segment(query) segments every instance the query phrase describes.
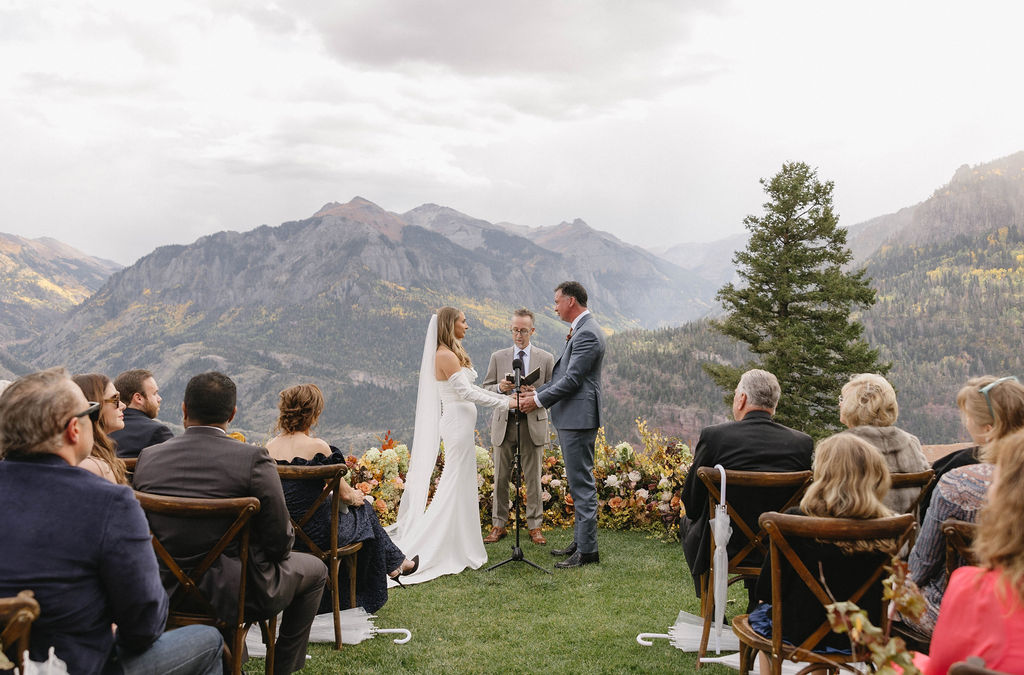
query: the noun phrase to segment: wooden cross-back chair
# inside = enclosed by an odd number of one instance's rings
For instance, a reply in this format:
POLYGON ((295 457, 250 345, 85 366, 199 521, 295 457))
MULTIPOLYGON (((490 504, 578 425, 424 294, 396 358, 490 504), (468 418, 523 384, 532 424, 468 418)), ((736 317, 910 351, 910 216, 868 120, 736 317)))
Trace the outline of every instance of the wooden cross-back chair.
MULTIPOLYGON (((729 585, 745 579, 756 579, 760 573, 760 565, 744 564, 749 555, 756 552, 762 559, 768 555, 767 532, 756 522, 748 523, 729 501, 730 491, 734 488, 744 488, 743 499, 749 502, 752 490, 765 491, 768 497, 763 503, 762 511, 784 511, 798 504, 813 477, 812 471, 778 472, 733 471, 727 469, 725 473, 726 483, 726 506, 732 529, 732 541, 743 541, 743 546, 736 554, 730 557, 728 565, 729 585)), ((709 536, 710 544, 709 570, 701 576, 701 612, 703 620, 702 634, 698 654, 698 669, 706 652, 714 616, 714 553, 716 545, 713 536, 709 536)), ((708 506, 710 517, 714 516, 716 506, 721 503, 719 470, 713 467, 700 467, 697 471, 698 478, 707 488, 709 502, 708 506)))
POLYGON ((342 649, 340 610, 339 567, 341 558, 346 560, 349 583, 349 607, 356 607, 356 588, 357 554, 362 548, 361 542, 338 546, 338 521, 344 505, 341 499, 340 483, 348 470, 346 465, 334 465, 320 466, 294 466, 278 465, 278 475, 283 480, 294 480, 311 481, 323 485, 320 494, 305 513, 296 520, 294 513, 290 517, 298 538, 312 555, 319 557, 327 565, 329 573, 327 592, 331 593, 335 643, 335 650, 342 649), (328 546, 324 548, 317 545, 304 529, 323 504, 330 502, 330 525, 328 546))
POLYGON ((916 497, 910 506, 905 512, 917 515, 921 501, 928 488, 935 482, 934 472, 932 469, 928 469, 920 472, 894 472, 890 474, 891 478, 891 485, 890 490, 895 490, 904 488, 919 487, 920 489, 916 497))
MULTIPOLYGON (((230 659, 230 670, 235 675, 241 674, 245 635, 253 622, 247 622, 245 615, 245 598, 248 573, 250 536, 252 518, 260 511, 260 500, 255 497, 220 498, 216 499, 165 496, 136 491, 135 495, 148 518, 156 514, 162 518, 185 519, 222 519, 230 522, 220 538, 195 567, 184 569, 154 533, 152 537, 152 544, 159 562, 172 574, 178 585, 170 596, 167 628, 198 624, 215 626, 225 635, 230 659), (220 617, 210 599, 200 587, 203 576, 230 547, 232 558, 237 554, 240 564, 240 570, 236 614, 229 620, 220 617)), ((267 646, 266 673, 273 672, 276 617, 259 623, 267 646)))
MULTIPOLYGON (((740 641, 740 672, 747 672, 754 651, 763 651, 768 655, 775 675, 780 675, 783 660, 805 661, 837 672, 836 664, 863 661, 868 654, 855 651, 849 655, 830 653, 826 655, 812 651, 831 630, 827 619, 799 645, 783 644, 783 601, 781 589, 783 559, 791 566, 798 578, 824 607, 838 601, 860 603, 869 591, 881 592, 880 580, 885 576, 888 560, 882 560, 873 568, 865 567, 865 581, 848 597, 832 598, 819 579, 819 572, 810 570, 795 552, 790 542, 799 538, 827 542, 892 539, 896 544, 896 551, 911 536, 917 525, 912 514, 866 520, 810 517, 769 512, 761 515, 759 522, 769 535, 772 585, 772 637, 767 639, 752 629, 746 614, 735 617, 731 625, 740 641)), ((884 631, 889 621, 886 612, 887 603, 883 601, 880 619, 884 631)), ((803 669, 809 671, 813 666, 803 669)))
POLYGON ((956 569, 964 564, 974 565, 977 561, 972 549, 977 530, 977 524, 970 522, 953 519, 946 519, 941 526, 941 530, 944 536, 946 545, 945 552, 945 562, 947 574, 951 575, 956 569))
POLYGON ((33 622, 39 615, 40 609, 32 591, 24 590, 14 597, 0 598, 0 642, 3 646, 3 651, 14 664, 18 673, 23 672, 24 665, 23 660, 25 651, 29 648, 31 626, 33 622))

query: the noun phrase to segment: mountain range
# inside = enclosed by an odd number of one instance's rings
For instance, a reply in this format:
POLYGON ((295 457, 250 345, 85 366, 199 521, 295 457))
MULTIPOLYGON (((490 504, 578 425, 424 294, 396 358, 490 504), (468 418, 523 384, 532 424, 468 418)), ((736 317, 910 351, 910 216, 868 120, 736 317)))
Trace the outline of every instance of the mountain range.
MULTIPOLYGON (((245 232, 220 232, 185 246, 162 246, 127 268, 68 252, 43 255, 17 237, 17 256, 2 259, 11 280, 39 276, 60 289, 36 315, 34 295, 10 283, 0 312, 9 317, 0 347, 0 375, 56 364, 113 374, 129 367, 149 367, 156 373, 168 405, 161 417, 174 423, 187 377, 213 367, 231 374, 240 386, 238 427, 260 440, 272 432, 278 390, 301 381, 318 382, 328 399, 320 434, 342 446, 365 447, 387 429, 407 441, 411 431, 417 371, 426 321, 433 309, 447 303, 464 309, 472 327, 465 344, 481 372, 491 351, 508 343, 507 316, 520 304, 537 312, 537 345, 558 353, 566 328, 550 312, 553 287, 566 278, 580 279, 592 294, 591 306, 610 333, 606 371, 608 438, 628 438, 638 415, 670 434, 692 441, 703 425, 726 419, 723 394, 700 370, 702 361, 745 363, 745 349, 710 330, 703 318, 717 311, 714 292, 734 275, 730 258, 746 242, 743 235, 724 241, 647 252, 577 220, 543 228, 488 222, 430 203, 398 215, 358 197, 345 204, 328 203, 309 218, 245 232)), ((858 267, 865 264, 879 294, 879 304, 861 316, 869 337, 895 365, 890 376, 900 393, 902 426, 933 444, 963 439, 954 403, 956 390, 970 374, 1019 372, 1024 217, 1024 152, 986 164, 958 169, 949 182, 921 203, 849 228, 858 267)))

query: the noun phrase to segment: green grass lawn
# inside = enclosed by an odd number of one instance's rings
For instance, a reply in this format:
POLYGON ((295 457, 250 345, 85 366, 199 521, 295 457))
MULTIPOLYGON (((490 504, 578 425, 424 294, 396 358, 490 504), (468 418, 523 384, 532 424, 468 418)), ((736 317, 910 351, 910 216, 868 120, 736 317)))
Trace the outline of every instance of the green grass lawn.
MULTIPOLYGON (((695 671, 695 654, 674 649, 667 640, 657 640, 652 648, 639 645, 635 638, 639 632, 664 633, 681 609, 697 614, 699 607, 679 543, 665 543, 637 532, 601 530, 599 534, 601 564, 546 574, 518 561, 488 572, 485 567, 390 591, 388 603, 378 612, 377 627, 404 627, 412 631, 412 640, 405 645, 395 645, 387 634, 336 651, 328 644, 312 644, 306 673, 612 673, 675 673, 695 671)), ((549 543, 544 547, 533 545, 523 531, 524 557, 550 570, 556 560, 548 551, 571 542, 571 530, 546 532, 549 543)), ((488 546, 489 565, 508 558, 511 552, 511 537, 488 546)), ((729 616, 745 610, 745 592, 739 583, 731 589, 729 616)), ((709 675, 737 672, 716 664, 700 669, 709 675)), ((263 661, 254 659, 247 664, 247 673, 263 673, 263 661)))

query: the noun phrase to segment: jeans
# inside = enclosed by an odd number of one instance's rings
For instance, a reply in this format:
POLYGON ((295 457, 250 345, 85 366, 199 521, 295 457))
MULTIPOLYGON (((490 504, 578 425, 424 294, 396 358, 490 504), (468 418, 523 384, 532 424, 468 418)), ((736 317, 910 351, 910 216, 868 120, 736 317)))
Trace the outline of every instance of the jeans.
POLYGON ((135 653, 118 648, 118 656, 125 675, 220 675, 223 671, 223 642, 220 632, 212 626, 191 625, 165 632, 146 651, 135 653))

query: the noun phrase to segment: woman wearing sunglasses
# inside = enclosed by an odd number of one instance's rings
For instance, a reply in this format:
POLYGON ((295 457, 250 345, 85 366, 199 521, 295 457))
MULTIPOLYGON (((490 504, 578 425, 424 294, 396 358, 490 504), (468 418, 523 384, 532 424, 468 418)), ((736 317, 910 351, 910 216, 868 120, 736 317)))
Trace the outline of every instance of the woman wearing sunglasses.
POLYGON ((999 378, 987 376, 970 379, 957 395, 957 402, 965 429, 981 449, 978 453, 979 463, 962 466, 947 471, 937 482, 918 538, 911 552, 909 562, 911 578, 922 590, 926 603, 926 611, 918 621, 904 620, 907 625, 928 636, 932 634, 948 581, 945 560, 945 538, 941 531, 942 522, 950 518, 974 523, 980 511, 987 501, 987 493, 992 481, 999 445, 994 442, 1024 427, 1024 388, 1014 376, 999 378))
POLYGON ((116 456, 115 444, 106 434, 124 428, 123 411, 126 407, 110 379, 105 375, 94 373, 74 376, 73 380, 81 389, 87 399, 101 404, 97 411, 89 415, 92 422, 94 443, 91 455, 81 462, 78 466, 117 484, 127 484, 124 462, 116 456))

